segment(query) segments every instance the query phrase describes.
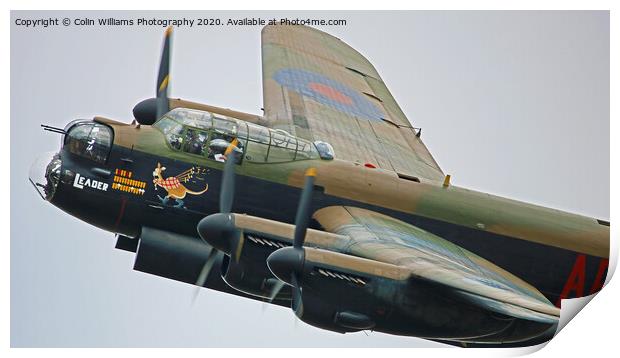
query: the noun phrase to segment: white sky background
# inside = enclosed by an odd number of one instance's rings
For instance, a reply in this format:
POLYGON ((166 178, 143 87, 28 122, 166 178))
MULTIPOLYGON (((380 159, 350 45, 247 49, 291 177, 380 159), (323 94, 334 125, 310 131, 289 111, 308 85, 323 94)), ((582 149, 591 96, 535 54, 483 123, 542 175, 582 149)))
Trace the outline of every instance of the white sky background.
MULTIPOLYGON (((75 118, 90 118, 97 114, 130 122, 132 107, 141 99, 153 96, 163 28, 123 27, 63 27, 32 30, 11 25, 11 346, 389 346, 408 347, 434 344, 413 338, 361 333, 342 335, 316 329, 300 322, 296 326, 291 311, 272 306, 263 311, 260 303, 203 289, 194 307, 190 306, 193 286, 133 271, 133 254, 113 249, 113 235, 80 222, 41 200, 27 180, 29 166, 39 153, 59 149, 59 137, 40 130, 39 123, 60 126, 75 118)), ((368 56, 413 124, 423 128, 423 139, 444 171, 453 175, 453 184, 608 220, 609 216, 609 16, 607 12, 406 12, 360 13, 331 11, 327 13, 301 13, 302 17, 348 19, 348 26, 324 28, 368 56)), ((175 28, 171 80, 172 96, 259 114, 262 101, 259 27, 175 28)), ((192 17, 296 16, 291 13, 262 12, 226 13, 192 11, 183 13, 159 12, 103 13, 59 12, 50 15, 59 17, 164 17, 168 15, 192 17)), ((10 18, 51 16, 47 13, 13 13, 10 18)))

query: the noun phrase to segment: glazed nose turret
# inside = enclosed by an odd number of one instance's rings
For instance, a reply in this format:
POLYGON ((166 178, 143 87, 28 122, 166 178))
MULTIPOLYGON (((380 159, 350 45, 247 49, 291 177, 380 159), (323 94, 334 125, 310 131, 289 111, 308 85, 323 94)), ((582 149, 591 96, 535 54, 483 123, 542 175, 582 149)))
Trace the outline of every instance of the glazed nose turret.
POLYGON ((29 173, 29 180, 44 200, 50 201, 54 195, 61 177, 61 170, 62 164, 58 152, 46 152, 37 157, 31 166, 29 173))

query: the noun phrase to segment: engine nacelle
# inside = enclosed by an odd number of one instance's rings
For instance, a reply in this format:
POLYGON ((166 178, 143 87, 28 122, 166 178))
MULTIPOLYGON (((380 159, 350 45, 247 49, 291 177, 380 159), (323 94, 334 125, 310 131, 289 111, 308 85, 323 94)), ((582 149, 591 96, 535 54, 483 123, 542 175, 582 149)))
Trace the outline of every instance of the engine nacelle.
MULTIPOLYGON (((301 293, 293 296, 293 301, 291 307, 297 316, 304 322, 319 328, 342 333, 372 329, 392 310, 390 302, 395 291, 393 284, 385 283, 385 278, 371 275, 367 272, 354 271, 338 265, 356 262, 370 263, 370 261, 334 252, 309 248, 299 249, 288 247, 279 250, 270 255, 267 261, 270 269, 275 276, 293 286, 299 284, 301 293)), ((385 269, 384 264, 379 263, 379 269, 385 269)))
MULTIPOLYGON (((157 108, 162 102, 166 102, 169 100, 166 98, 149 98, 144 100, 143 100, 134 106, 133 111, 134 118, 138 121, 137 122, 143 125, 151 125, 157 121, 157 108)), ((168 108, 167 103, 164 107, 168 108)))
MULTIPOLYGON (((271 273, 267 267, 264 261, 260 262, 256 260, 251 260, 243 256, 237 262, 226 255, 222 261, 221 272, 223 280, 232 288, 243 293, 264 298, 269 298, 275 285, 279 282, 271 273)), ((291 298, 290 289, 285 287, 277 294, 276 299, 288 300, 291 298)))
MULTIPOLYGON (((239 252, 234 249, 230 250, 225 257, 222 263, 221 270, 221 274, 224 281, 231 287, 243 293, 264 298, 269 298, 274 291, 274 287, 280 284, 279 280, 274 276, 268 267, 266 261, 267 257, 277 249, 284 247, 288 244, 283 241, 254 234, 248 233, 244 233, 240 240, 235 242, 239 252)), ((291 296, 290 287, 286 286, 279 290, 275 300, 290 300, 291 296)))
POLYGON ((355 332, 362 330, 373 329, 376 325, 375 318, 368 313, 371 309, 372 302, 364 302, 360 305, 356 302, 347 302, 349 297, 354 297, 357 299, 361 295, 371 299, 371 297, 366 296, 361 288, 355 289, 357 292, 353 293, 349 288, 340 298, 333 296, 326 296, 319 291, 304 286, 301 298, 302 303, 301 308, 297 310, 296 314, 300 320, 315 327, 340 333, 355 332), (359 296, 352 296, 356 294, 359 296))
POLYGON ((393 334, 435 339, 492 343, 525 341, 542 335, 551 328, 550 324, 514 318, 484 308, 460 295, 451 288, 431 281, 412 277, 404 267, 325 250, 306 247, 302 248, 287 247, 276 251, 268 257, 268 264, 272 272, 282 280, 299 288, 299 294, 293 295, 292 309, 301 320, 311 325, 324 329, 343 333, 368 329, 393 334), (513 330, 507 335, 507 329, 513 330))

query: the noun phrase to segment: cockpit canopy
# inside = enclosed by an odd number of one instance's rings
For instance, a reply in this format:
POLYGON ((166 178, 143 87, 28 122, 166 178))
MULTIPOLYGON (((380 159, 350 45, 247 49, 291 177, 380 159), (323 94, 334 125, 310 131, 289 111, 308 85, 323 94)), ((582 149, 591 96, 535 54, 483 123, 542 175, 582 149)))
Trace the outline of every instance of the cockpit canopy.
POLYGON ((204 111, 181 108, 176 108, 169 112, 153 125, 163 133, 172 149, 203 156, 220 161, 224 161, 224 152, 236 138, 238 144, 232 149, 243 155, 244 160, 259 163, 267 163, 284 162, 320 158, 319 153, 312 142, 293 136, 286 131, 270 129, 262 126, 204 111))

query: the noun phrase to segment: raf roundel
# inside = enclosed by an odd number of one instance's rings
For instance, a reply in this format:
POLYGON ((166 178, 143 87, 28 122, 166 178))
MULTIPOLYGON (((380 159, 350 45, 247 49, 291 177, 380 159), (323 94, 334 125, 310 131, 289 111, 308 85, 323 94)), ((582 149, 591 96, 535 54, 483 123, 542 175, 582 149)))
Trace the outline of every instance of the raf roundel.
POLYGON ((280 85, 322 104, 326 105, 351 116, 380 121, 385 116, 382 110, 358 92, 351 88, 341 83, 320 74, 304 70, 290 68, 279 70, 273 75, 273 79, 280 85))

